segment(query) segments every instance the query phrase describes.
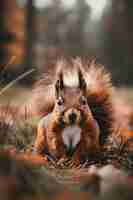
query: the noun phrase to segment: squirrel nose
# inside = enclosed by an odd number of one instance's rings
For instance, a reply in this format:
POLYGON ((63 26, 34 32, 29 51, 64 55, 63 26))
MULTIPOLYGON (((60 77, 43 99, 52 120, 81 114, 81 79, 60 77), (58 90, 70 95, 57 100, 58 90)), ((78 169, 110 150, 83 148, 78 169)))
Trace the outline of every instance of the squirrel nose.
POLYGON ((69 113, 69 120, 70 124, 74 124, 76 120, 77 116, 73 111, 70 115, 69 113))

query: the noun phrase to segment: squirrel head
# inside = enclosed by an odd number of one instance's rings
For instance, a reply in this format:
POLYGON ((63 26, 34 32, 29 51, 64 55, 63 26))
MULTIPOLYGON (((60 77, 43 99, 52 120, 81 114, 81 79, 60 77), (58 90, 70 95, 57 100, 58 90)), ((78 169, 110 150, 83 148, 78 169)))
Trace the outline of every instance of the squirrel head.
POLYGON ((84 110, 89 108, 87 101, 87 97, 85 96, 86 90, 86 83, 83 74, 82 70, 79 68, 70 68, 72 69, 61 68, 58 72, 57 79, 55 83, 55 93, 56 97, 55 110, 56 111, 60 112, 62 119, 66 125, 75 125, 80 123, 82 119, 84 110))

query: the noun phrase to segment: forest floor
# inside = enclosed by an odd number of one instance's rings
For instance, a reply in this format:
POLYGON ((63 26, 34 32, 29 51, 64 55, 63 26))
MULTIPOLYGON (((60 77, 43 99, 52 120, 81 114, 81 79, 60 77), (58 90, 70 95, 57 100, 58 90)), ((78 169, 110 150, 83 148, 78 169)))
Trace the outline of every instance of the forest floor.
MULTIPOLYGON (((109 152, 108 155, 102 154, 95 158, 93 162, 89 162, 84 165, 77 166, 73 166, 73 163, 71 163, 67 170, 66 162, 62 161, 60 164, 51 162, 45 166, 39 165, 34 171, 34 167, 30 165, 30 167, 22 165, 22 170, 19 163, 20 162, 11 159, 15 167, 16 173, 12 172, 12 166, 10 166, 10 175, 18 179, 21 183, 21 187, 26 184, 27 189, 26 195, 30 193, 33 198, 35 192, 36 195, 39 200, 41 195, 41 200, 46 199, 62 199, 60 200, 69 199, 93 199, 93 197, 100 197, 96 195, 100 189, 100 183, 101 177, 97 174, 98 172, 97 167, 102 167, 106 165, 110 165, 114 164, 117 169, 123 165, 124 173, 126 173, 125 171, 126 166, 130 172, 133 168, 133 164, 132 160, 128 159, 124 160, 129 155, 125 153, 123 159, 119 152, 116 152, 116 155, 112 154, 112 152, 109 152), (25 184, 21 182, 22 175, 25 180, 25 184), (101 160, 97 161, 99 157, 101 160), (89 168, 92 166, 93 170, 89 168), (72 195, 74 191, 74 196, 72 195), (39 193, 39 198, 38 197, 39 193)), ((7 127, 1 124, 0 131, 0 148, 5 150, 6 149, 11 149, 16 148, 17 152, 25 153, 26 152, 32 152, 35 138, 36 128, 36 124, 23 122, 16 125, 15 129, 11 127, 7 127)), ((24 88, 16 86, 18 87, 13 87, 4 92, 0 96, 0 103, 2 104, 11 103, 20 105, 29 99, 31 94, 31 89, 24 88)), ((114 95, 126 100, 130 105, 133 105, 133 88, 123 88, 116 88, 114 94, 114 95)), ((4 162, 9 160, 8 155, 4 155, 0 153, 0 164, 2 163, 0 169, 0 173, 3 173, 3 167, 5 171, 6 171, 4 162)), ((123 178, 126 175, 122 175, 123 178)), ((0 183, 1 186, 1 180, 0 183)))

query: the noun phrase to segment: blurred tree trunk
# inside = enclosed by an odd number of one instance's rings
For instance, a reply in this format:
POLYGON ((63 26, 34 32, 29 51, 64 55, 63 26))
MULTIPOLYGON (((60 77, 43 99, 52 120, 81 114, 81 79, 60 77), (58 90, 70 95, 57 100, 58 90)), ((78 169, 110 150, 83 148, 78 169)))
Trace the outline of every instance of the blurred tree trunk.
POLYGON ((103 45, 101 51, 102 53, 103 51, 102 58, 102 63, 109 68, 109 70, 112 72, 113 82, 119 86, 122 85, 132 85, 133 83, 132 75, 133 73, 133 28, 132 24, 133 18, 133 1, 127 0, 111 0, 111 5, 109 9, 105 14, 102 21, 103 25, 102 35, 104 36, 103 39, 103 45))
MULTIPOLYGON (((27 0, 26 10, 25 17, 25 39, 26 37, 25 42, 25 56, 24 60, 25 58, 24 65, 24 71, 27 71, 33 68, 34 68, 34 53, 33 51, 35 39, 35 8, 33 4, 34 2, 34 0, 27 0)), ((34 79, 33 72, 32 75, 27 77, 26 79, 26 83, 28 80, 28 82, 33 80, 34 79)))
MULTIPOLYGON (((5 1, 3 0, 1 0, 0 5, 0 64, 2 67, 5 61, 5 56, 6 54, 4 46, 4 43, 5 39, 4 41, 5 33, 5 22, 4 17, 6 12, 5 5, 5 1)), ((1 68, 0 66, 0 70, 1 72, 1 68)))

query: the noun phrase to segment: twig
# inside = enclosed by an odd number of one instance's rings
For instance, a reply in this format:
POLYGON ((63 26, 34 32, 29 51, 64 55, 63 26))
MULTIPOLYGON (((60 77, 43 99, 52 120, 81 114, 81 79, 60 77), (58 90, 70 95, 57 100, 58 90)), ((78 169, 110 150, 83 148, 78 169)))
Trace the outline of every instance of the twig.
POLYGON ((34 69, 32 69, 24 73, 18 77, 14 80, 12 81, 8 84, 0 91, 0 95, 1 95, 15 84, 20 80, 27 76, 36 70, 34 69))
MULTIPOLYGON (((2 77, 6 69, 9 65, 13 64, 13 63, 16 58, 16 56, 12 56, 9 60, 6 65, 0 67, 0 76, 2 77)), ((2 84, 3 80, 0 80, 0 84, 2 84)))
POLYGON ((12 56, 9 60, 7 64, 1 67, 0 74, 2 72, 3 74, 3 72, 9 65, 13 64, 14 60, 15 62, 16 56, 12 56))

